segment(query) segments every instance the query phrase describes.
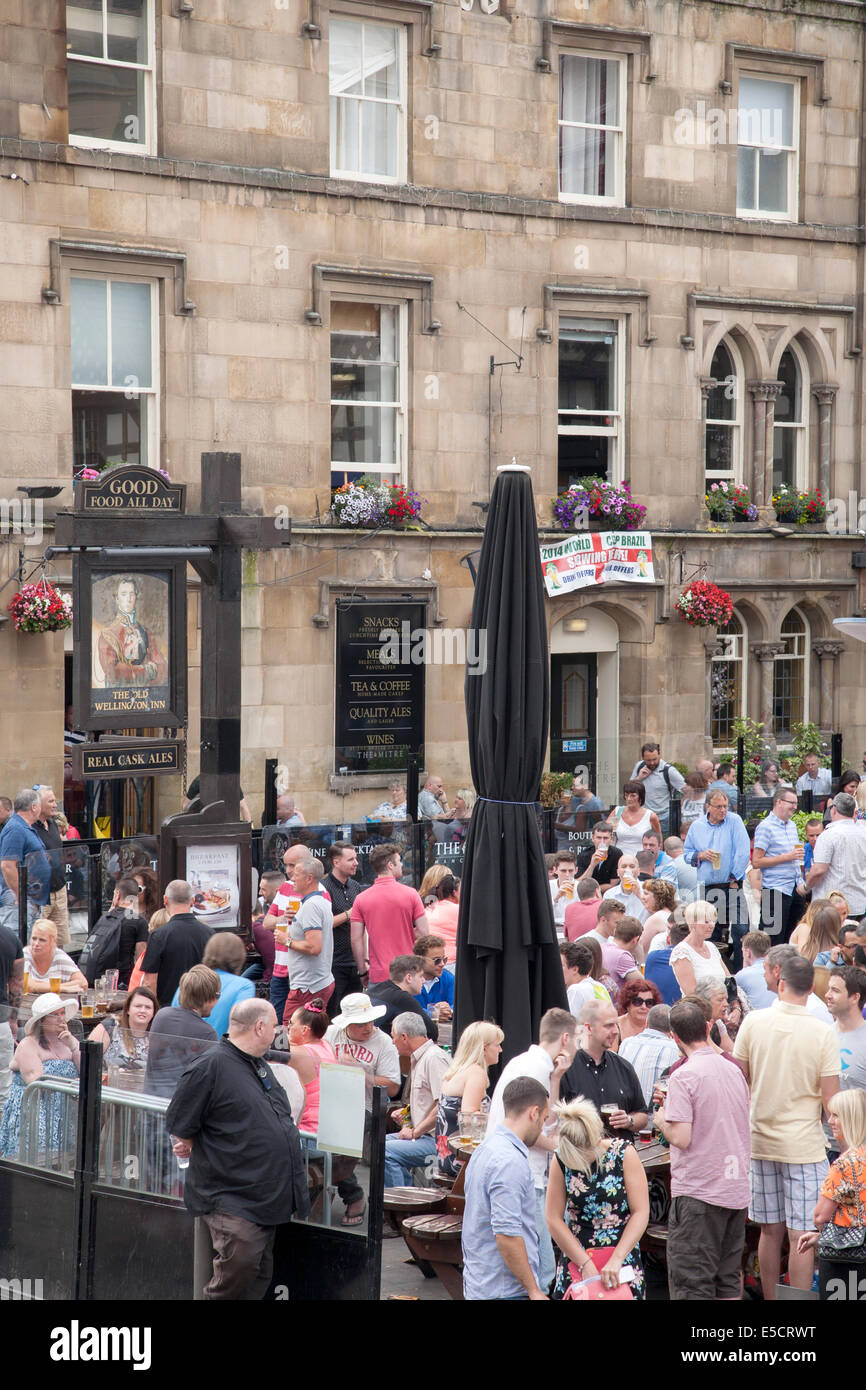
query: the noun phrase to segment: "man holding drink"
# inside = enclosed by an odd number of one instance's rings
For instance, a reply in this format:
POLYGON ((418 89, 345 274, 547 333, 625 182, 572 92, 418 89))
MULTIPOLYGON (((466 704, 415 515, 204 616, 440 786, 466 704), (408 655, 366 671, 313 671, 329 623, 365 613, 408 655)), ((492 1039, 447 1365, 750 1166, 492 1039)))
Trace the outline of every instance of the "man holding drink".
MULTIPOLYGON (((282 858, 288 878, 275 896, 262 925, 265 930, 273 931, 275 936, 275 954, 273 971, 270 986, 270 1000, 276 1012, 278 1021, 282 1020, 289 989, 289 957, 288 934, 295 916, 300 909, 302 896, 293 880, 296 866, 309 857, 309 851, 304 845, 296 844, 288 848, 282 858)), ((318 890, 330 904, 330 894, 320 885, 318 890)))
POLYGON ((603 820, 592 828, 592 846, 580 851, 577 858, 577 872, 579 880, 593 878, 601 887, 610 886, 616 883, 618 878, 618 866, 623 853, 613 845, 613 828, 609 822, 603 820))
POLYGON ((721 789, 707 792, 706 811, 690 824, 682 853, 686 861, 697 868, 699 893, 717 909, 718 917, 712 940, 720 940, 723 926, 729 926, 732 951, 732 972, 736 973, 742 966, 741 939, 750 927, 748 908, 742 893, 742 883, 750 862, 750 845, 748 833, 741 817, 730 809, 727 796, 721 789))
POLYGON ((773 938, 773 944, 787 943, 801 914, 806 887, 803 872, 805 845, 800 842, 792 817, 798 806, 797 794, 789 787, 781 787, 775 791, 772 811, 758 823, 754 837, 753 866, 762 872, 761 910, 761 929, 773 938))

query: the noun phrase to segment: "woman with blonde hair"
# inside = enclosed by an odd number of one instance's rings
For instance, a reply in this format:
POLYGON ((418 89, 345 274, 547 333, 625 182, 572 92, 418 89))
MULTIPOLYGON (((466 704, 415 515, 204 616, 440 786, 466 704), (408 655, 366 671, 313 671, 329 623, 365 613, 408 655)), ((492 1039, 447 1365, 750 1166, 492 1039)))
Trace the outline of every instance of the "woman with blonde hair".
POLYGON ((861 780, 854 794, 856 804, 855 821, 860 821, 866 819, 866 780, 861 780))
POLYGON ((687 904, 683 910, 682 919, 689 928, 689 935, 671 950, 670 965, 683 995, 692 993, 698 980, 713 979, 722 982, 729 973, 717 948, 710 939, 714 930, 718 915, 714 906, 703 899, 687 904))
POLYGON ((419 894, 426 907, 428 897, 435 896, 437 886, 445 876, 453 872, 445 864, 433 864, 423 876, 419 890, 419 894))
POLYGON ((459 1162, 448 1146, 448 1138, 457 1131, 460 1113, 478 1113, 489 1085, 489 1068, 497 1062, 502 1050, 504 1032, 494 1023, 483 1021, 469 1024, 463 1031, 450 1066, 444 1074, 440 1090, 435 1131, 435 1139, 439 1160, 440 1173, 456 1178, 459 1162))
POLYGON ((633 1145, 622 1139, 605 1140, 602 1120, 594 1104, 583 1098, 552 1107, 560 1125, 554 1164, 550 1168, 546 1205, 547 1224, 557 1250, 557 1268, 552 1297, 561 1300, 571 1285, 600 1273, 603 1288, 612 1290, 618 1288, 623 1265, 633 1270, 631 1289, 635 1299, 644 1297, 644 1279, 638 1244, 649 1222, 649 1194, 645 1172, 633 1145))
POLYGON ((840 921, 837 909, 829 899, 819 899, 811 904, 805 915, 804 920, 791 935, 790 942, 804 956, 814 964, 817 955, 838 945, 840 921))
POLYGON ((818 1247, 819 1296, 821 1300, 833 1299, 849 1297, 850 1277, 858 1282, 863 1272, 866 1249, 866 1093, 860 1088, 853 1088, 834 1094, 827 1107, 829 1123, 840 1152, 823 1183, 813 1218, 816 1230, 805 1233, 799 1237, 798 1254, 818 1247))
POLYGON ((28 993, 51 993, 51 977, 59 977, 61 994, 71 994, 88 988, 88 982, 73 960, 57 944, 57 926, 51 919, 37 917, 32 926, 29 944, 23 950, 24 972, 28 977, 28 993))

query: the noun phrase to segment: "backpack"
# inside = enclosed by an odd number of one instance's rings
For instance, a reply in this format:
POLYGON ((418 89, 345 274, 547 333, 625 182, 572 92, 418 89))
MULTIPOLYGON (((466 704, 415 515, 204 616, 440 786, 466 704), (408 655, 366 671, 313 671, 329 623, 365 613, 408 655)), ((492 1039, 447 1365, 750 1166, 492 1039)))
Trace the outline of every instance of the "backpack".
POLYGON ((99 920, 87 939, 78 960, 78 968, 87 980, 88 986, 92 987, 96 979, 107 970, 117 967, 121 929, 125 920, 125 911, 115 909, 103 915, 99 920))

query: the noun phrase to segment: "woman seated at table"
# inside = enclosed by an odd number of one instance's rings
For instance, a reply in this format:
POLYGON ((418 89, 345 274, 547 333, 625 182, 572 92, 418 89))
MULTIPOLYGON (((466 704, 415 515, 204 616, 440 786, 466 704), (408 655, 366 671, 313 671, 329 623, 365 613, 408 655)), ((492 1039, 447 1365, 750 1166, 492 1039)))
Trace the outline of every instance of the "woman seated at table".
POLYGON ((316 998, 305 1006, 296 1009, 291 1018, 288 1031, 290 1050, 288 1063, 297 1074, 305 1089, 305 1102, 298 1129, 314 1134, 318 1131, 320 1086, 319 1071, 322 1062, 337 1063, 336 1053, 330 1043, 324 1040, 330 1023, 323 1000, 316 998))
POLYGON ((663 1002, 660 991, 655 984, 640 977, 629 977, 620 990, 618 1005, 622 1012, 617 1021, 620 1029, 620 1040, 635 1036, 645 1030, 650 1009, 655 1005, 663 1002))
POLYGON ((605 1140, 603 1122, 594 1104, 581 1098, 552 1108, 560 1123, 555 1159, 550 1168, 546 1204, 546 1220, 557 1251, 557 1266, 552 1298, 562 1299, 570 1285, 600 1274, 603 1288, 613 1290, 619 1286, 619 1274, 624 1264, 635 1273, 630 1287, 635 1298, 644 1298, 644 1279, 638 1244, 649 1222, 649 1195, 646 1175, 634 1146, 623 1139, 605 1140))
POLYGON ((148 1034, 158 1007, 156 996, 148 989, 142 986, 129 991, 118 1020, 110 1016, 105 1018, 92 1032, 89 1040, 100 1042, 103 1047, 104 1063, 125 1069, 145 1071, 149 1042, 148 1034))
MULTIPOLYGON (((12 1087, 4 1107, 0 1124, 0 1156, 14 1158, 18 1157, 22 1100, 25 1087, 42 1076, 77 1078, 80 1064, 79 1043, 69 1031, 69 1021, 77 1014, 78 1005, 74 999, 63 999, 50 993, 36 1000, 24 1029, 25 1034, 11 1061, 12 1087)), ((38 1149, 42 1153, 47 1147, 56 1151, 61 1141, 71 1142, 71 1136, 60 1136, 61 1108, 55 1097, 47 1094, 41 1099, 39 1114, 38 1149)))
MULTIPOLYGON (((710 1021, 712 1025, 710 1036, 711 1041, 717 1044, 722 1052, 733 1054, 733 1042, 727 1030, 726 1017, 729 1011, 726 983, 722 981, 705 978, 695 984, 692 994, 705 1001, 710 1009, 710 1021)), ((734 1006, 736 1023, 734 1030, 734 1037, 742 1017, 742 1006, 738 1003, 734 1006)))
POLYGON ((435 1130, 435 1139, 441 1173, 452 1178, 457 1176, 460 1160, 450 1149, 448 1143, 450 1136, 458 1132, 460 1113, 469 1114, 478 1113, 489 1086, 489 1068, 497 1063, 501 1052, 504 1033, 498 1026, 490 1022, 483 1021, 469 1024, 463 1031, 450 1066, 444 1074, 440 1089, 435 1130))
POLYGON ((50 980, 51 974, 60 975, 60 994, 76 993, 80 990, 88 988, 88 982, 69 955, 57 947, 57 927, 53 921, 39 917, 33 924, 29 943, 24 949, 24 972, 29 976, 27 993, 43 994, 51 992, 50 980))

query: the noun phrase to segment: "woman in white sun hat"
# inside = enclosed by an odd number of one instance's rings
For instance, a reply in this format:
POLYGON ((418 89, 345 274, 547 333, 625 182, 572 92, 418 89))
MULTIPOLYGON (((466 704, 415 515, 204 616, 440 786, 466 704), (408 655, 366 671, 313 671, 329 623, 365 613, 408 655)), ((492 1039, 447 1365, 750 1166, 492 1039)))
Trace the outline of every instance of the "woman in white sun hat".
MULTIPOLYGON (((79 1042, 69 1031, 69 1023, 78 1011, 78 1001, 53 994, 43 994, 36 999, 24 1030, 25 1034, 14 1055, 11 1065, 13 1075, 11 1090, 0 1121, 0 1156, 14 1158, 18 1157, 21 1104, 25 1087, 42 1076, 77 1078, 80 1064, 79 1042)), ((61 1108, 54 1096, 46 1095, 40 1103, 38 1145, 39 1151, 58 1148, 61 1138, 59 1131, 61 1108)), ((64 1144, 72 1144, 74 1136, 65 1135, 63 1139, 64 1144)))

